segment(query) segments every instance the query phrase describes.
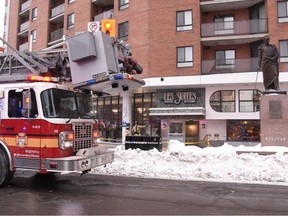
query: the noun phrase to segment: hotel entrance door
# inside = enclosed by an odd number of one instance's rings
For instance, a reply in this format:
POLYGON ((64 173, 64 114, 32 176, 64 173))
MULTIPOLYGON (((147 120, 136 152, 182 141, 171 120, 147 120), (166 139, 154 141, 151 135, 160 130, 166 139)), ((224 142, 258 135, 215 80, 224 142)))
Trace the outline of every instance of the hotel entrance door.
POLYGON ((168 140, 177 140, 186 144, 198 144, 199 140, 199 121, 169 121, 168 136, 168 140))
POLYGON ((195 144, 195 145, 199 144, 199 121, 186 121, 185 124, 185 143, 188 144, 195 144))

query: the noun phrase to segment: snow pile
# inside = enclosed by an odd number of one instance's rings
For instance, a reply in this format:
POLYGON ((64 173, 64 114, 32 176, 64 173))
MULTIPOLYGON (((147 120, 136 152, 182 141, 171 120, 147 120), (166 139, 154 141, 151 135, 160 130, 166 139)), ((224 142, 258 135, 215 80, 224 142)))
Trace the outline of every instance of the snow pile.
POLYGON ((171 179, 180 180, 197 180, 252 183, 288 184, 288 155, 283 153, 288 151, 288 147, 261 147, 261 144, 254 147, 245 147, 243 146, 235 147, 225 144, 220 147, 214 147, 200 148, 196 146, 186 146, 179 141, 171 140, 166 151, 160 152, 155 149, 149 151, 145 151, 138 149, 130 150, 123 150, 123 146, 119 146, 113 150, 115 154, 115 159, 113 163, 106 166, 93 169, 92 173, 96 174, 115 175, 135 177, 171 179), (259 155, 255 153, 236 154, 239 151, 273 151, 277 154, 265 155, 259 155))

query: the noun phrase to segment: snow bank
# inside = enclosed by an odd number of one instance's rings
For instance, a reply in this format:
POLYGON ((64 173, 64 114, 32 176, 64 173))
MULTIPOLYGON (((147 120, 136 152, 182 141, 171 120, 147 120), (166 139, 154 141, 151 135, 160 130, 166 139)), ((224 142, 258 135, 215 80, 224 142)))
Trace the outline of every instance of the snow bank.
POLYGON ((169 143, 166 151, 160 152, 155 149, 149 151, 145 151, 138 149, 123 150, 123 146, 113 149, 115 156, 115 161, 105 167, 99 167, 92 170, 93 174, 115 175, 136 177, 151 178, 173 179, 178 180, 197 180, 251 183, 288 184, 288 173, 286 170, 288 166, 288 155, 283 153, 288 151, 288 147, 261 147, 261 144, 254 147, 248 147, 242 146, 236 147, 226 144, 220 147, 214 147, 200 148, 196 146, 186 146, 182 143, 172 139, 169 143), (237 151, 249 151, 247 150, 260 151, 274 151, 278 153, 266 156, 253 153, 237 154, 237 151))

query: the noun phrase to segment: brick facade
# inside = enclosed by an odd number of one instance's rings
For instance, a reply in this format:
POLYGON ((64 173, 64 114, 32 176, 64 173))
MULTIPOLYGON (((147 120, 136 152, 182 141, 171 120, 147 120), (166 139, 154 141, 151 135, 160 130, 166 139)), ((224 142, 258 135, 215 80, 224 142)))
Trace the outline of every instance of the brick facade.
MULTIPOLYGON (((114 9, 113 16, 116 20, 117 25, 124 22, 129 22, 129 36, 126 43, 130 44, 133 54, 145 69, 144 77, 160 77, 164 75, 168 77, 199 75, 203 74, 203 61, 215 60, 215 51, 220 50, 233 49, 236 53, 236 59, 249 59, 253 55, 251 52, 251 42, 243 43, 233 42, 224 45, 215 43, 211 46, 204 45, 201 41, 202 37, 201 30, 203 24, 213 23, 215 17, 219 16, 233 14, 235 22, 248 21, 249 23, 250 15, 249 8, 245 8, 226 10, 218 10, 206 12, 201 11, 201 3, 210 1, 172 0, 148 0, 142 1, 130 0, 128 9, 119 10, 119 0, 114 0, 114 9), (177 68, 176 63, 177 53, 176 48, 185 46, 193 46, 193 67, 183 68, 177 68), (176 27, 176 11, 192 10, 193 16, 193 30, 177 32, 176 27)), ((87 24, 94 20, 94 16, 101 13, 107 9, 107 6, 96 5, 90 0, 76 0, 69 4, 68 0, 56 1, 30 0, 30 12, 28 35, 30 35, 32 30, 37 30, 37 40, 32 45, 32 50, 39 50, 50 46, 50 34, 56 29, 60 27, 50 20, 51 10, 58 4, 64 4, 64 13, 61 15, 63 20, 62 25, 64 35, 72 36, 77 33, 87 30, 87 24), (67 16, 72 13, 75 13, 75 24, 73 29, 67 29, 67 16), (38 11, 38 15, 36 21, 31 21, 31 13, 32 9, 37 7, 38 11)), ((288 24, 278 22, 277 7, 277 1, 263 1, 258 4, 265 4, 266 15, 268 19, 268 33, 271 38, 271 43, 275 43, 279 48, 279 40, 287 40, 288 24)), ((30 45, 30 38, 22 37, 18 35, 19 31, 19 27, 25 18, 19 15, 21 5, 26 2, 25 0, 19 1, 10 1, 8 41, 13 47, 18 48, 21 44, 26 42, 30 45)), ((286 71, 288 67, 287 64, 280 64, 280 71, 286 71)), ((235 28, 235 34, 243 29, 235 28)))

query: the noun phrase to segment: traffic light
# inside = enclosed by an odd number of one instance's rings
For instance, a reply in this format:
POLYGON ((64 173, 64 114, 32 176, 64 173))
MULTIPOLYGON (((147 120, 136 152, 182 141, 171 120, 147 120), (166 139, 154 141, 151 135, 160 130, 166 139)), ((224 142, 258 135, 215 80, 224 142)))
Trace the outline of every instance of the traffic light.
POLYGON ((106 33, 107 34, 111 37, 115 37, 115 20, 113 19, 103 19, 101 22, 101 28, 102 32, 106 33))

